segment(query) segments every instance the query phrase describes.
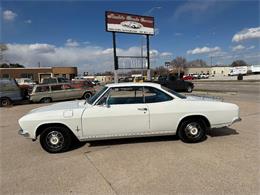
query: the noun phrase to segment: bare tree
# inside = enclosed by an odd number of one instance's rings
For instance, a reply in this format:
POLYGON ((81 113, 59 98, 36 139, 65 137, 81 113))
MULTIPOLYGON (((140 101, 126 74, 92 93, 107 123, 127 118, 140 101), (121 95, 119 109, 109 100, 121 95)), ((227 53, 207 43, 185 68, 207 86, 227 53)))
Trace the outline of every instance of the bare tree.
POLYGON ((187 62, 186 58, 179 56, 178 56, 173 60, 172 60, 171 64, 172 66, 177 68, 178 70, 178 76, 180 79, 180 73, 181 69, 183 69, 187 64, 187 62))
POLYGON ((164 75, 168 75, 169 73, 169 71, 166 67, 162 66, 158 66, 160 67, 156 67, 156 68, 151 70, 151 74, 154 76, 164 75))

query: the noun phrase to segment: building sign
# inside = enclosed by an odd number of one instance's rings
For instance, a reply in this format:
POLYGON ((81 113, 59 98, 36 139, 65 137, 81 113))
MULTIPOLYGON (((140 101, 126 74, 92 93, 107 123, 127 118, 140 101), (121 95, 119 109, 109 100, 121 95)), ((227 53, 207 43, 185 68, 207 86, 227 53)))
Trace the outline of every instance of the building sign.
POLYGON ((106 14, 106 31, 111 32, 131 33, 139 34, 154 35, 154 18, 149 16, 141 16, 124 13, 122 13, 107 11, 106 14))

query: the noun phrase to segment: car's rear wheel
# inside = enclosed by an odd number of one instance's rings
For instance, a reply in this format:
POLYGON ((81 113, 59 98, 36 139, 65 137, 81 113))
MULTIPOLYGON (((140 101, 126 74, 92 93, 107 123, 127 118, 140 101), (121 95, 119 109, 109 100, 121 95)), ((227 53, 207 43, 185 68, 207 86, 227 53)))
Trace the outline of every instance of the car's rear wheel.
POLYGON ((0 100, 1 102, 1 107, 5 107, 10 106, 12 102, 11 101, 9 98, 3 98, 0 100))
POLYGON ((89 92, 86 92, 87 93, 84 93, 83 97, 84 99, 88 99, 93 95, 89 92))
POLYGON ((48 97, 44 97, 46 98, 43 98, 39 101, 42 103, 48 103, 52 102, 52 99, 48 97))
POLYGON ((72 137, 68 129, 64 127, 54 126, 56 127, 50 127, 46 128, 40 136, 40 141, 42 148, 46 151, 50 153, 58 153, 67 151, 70 148, 71 144, 71 139, 72 137))
POLYGON ((202 120, 197 119, 195 120, 190 119, 188 120, 183 121, 178 130, 178 135, 180 139, 184 142, 189 143, 194 143, 202 141, 206 138, 206 127, 202 120))

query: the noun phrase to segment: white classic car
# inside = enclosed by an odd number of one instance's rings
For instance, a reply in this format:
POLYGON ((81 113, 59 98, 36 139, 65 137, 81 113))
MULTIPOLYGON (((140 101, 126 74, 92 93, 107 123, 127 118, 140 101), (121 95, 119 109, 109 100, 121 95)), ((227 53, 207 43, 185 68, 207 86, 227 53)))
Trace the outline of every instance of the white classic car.
POLYGON ((239 113, 239 108, 236 104, 226 103, 210 99, 204 99, 192 97, 186 97, 175 92, 158 84, 152 83, 121 83, 119 84, 110 84, 105 86, 91 98, 85 101, 73 101, 58 103, 38 108, 31 111, 24 116, 19 121, 20 128, 19 134, 31 139, 36 140, 40 135, 40 143, 44 150, 51 153, 63 152, 70 148, 72 138, 76 138, 80 141, 97 140, 146 136, 171 135, 177 134, 183 142, 198 142, 204 140, 206 136, 207 129, 228 126, 240 120, 239 113))

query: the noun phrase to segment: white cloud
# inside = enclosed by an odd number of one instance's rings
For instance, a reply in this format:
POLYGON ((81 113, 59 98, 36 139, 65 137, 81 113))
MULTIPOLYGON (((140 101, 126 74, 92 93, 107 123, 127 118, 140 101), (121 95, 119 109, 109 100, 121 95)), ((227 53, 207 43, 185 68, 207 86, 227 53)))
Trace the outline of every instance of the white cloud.
MULTIPOLYGON (((40 62, 42 66, 77 66, 80 72, 102 72, 108 70, 113 70, 113 48, 103 48, 98 46, 90 45, 85 45, 81 47, 58 47, 54 45, 42 43, 37 43, 33 44, 7 44, 8 50, 4 54, 4 59, 12 63, 19 63, 29 67, 37 66, 38 62, 40 62)), ((117 55, 132 56, 140 56, 141 52, 141 47, 131 47, 127 49, 117 48, 117 55)), ((160 59, 161 53, 157 50, 153 49, 149 51, 152 58, 160 59)), ((146 51, 143 53, 146 54, 146 51)))
POLYGON ((260 38, 260 27, 255 27, 257 28, 251 28, 245 29, 235 34, 232 39, 232 42, 238 42, 243 41, 249 39, 251 39, 260 38))
POLYGON ((26 24, 31 24, 32 22, 33 21, 29 19, 24 21, 26 24))
POLYGON ((177 8, 174 13, 174 18, 177 19, 183 15, 192 14, 194 16, 196 14, 198 15, 208 10, 215 5, 216 1, 215 0, 212 0, 208 1, 188 1, 178 7, 177 8))
POLYGON ((65 46, 70 47, 78 47, 80 44, 76 41, 72 39, 67 39, 65 45, 65 46))
POLYGON ((251 45, 253 46, 250 46, 246 49, 249 50, 256 48, 255 47, 255 45, 251 45))
POLYGON ((174 35, 176 36, 180 36, 184 34, 182 33, 176 32, 174 35))
POLYGON ((233 47, 232 46, 232 51, 239 51, 244 49, 246 48, 242 45, 238 45, 233 47))
POLYGON ((160 32, 159 28, 155 28, 154 31, 154 35, 158 35, 160 32))
POLYGON ((162 52, 160 55, 160 56, 165 57, 171 56, 174 55, 170 52, 162 52))
POLYGON ((3 17, 5 21, 13 21, 17 16, 18 15, 14 12, 10 10, 5 10, 3 13, 3 17))
POLYGON ((217 46, 215 47, 210 48, 208 47, 204 47, 200 48, 198 47, 192 50, 189 50, 188 49, 187 54, 204 54, 209 53, 220 52, 221 50, 221 48, 217 46))
POLYGON ((150 57, 157 57, 159 55, 159 51, 157 50, 153 50, 155 49, 151 50, 150 51, 150 57))

